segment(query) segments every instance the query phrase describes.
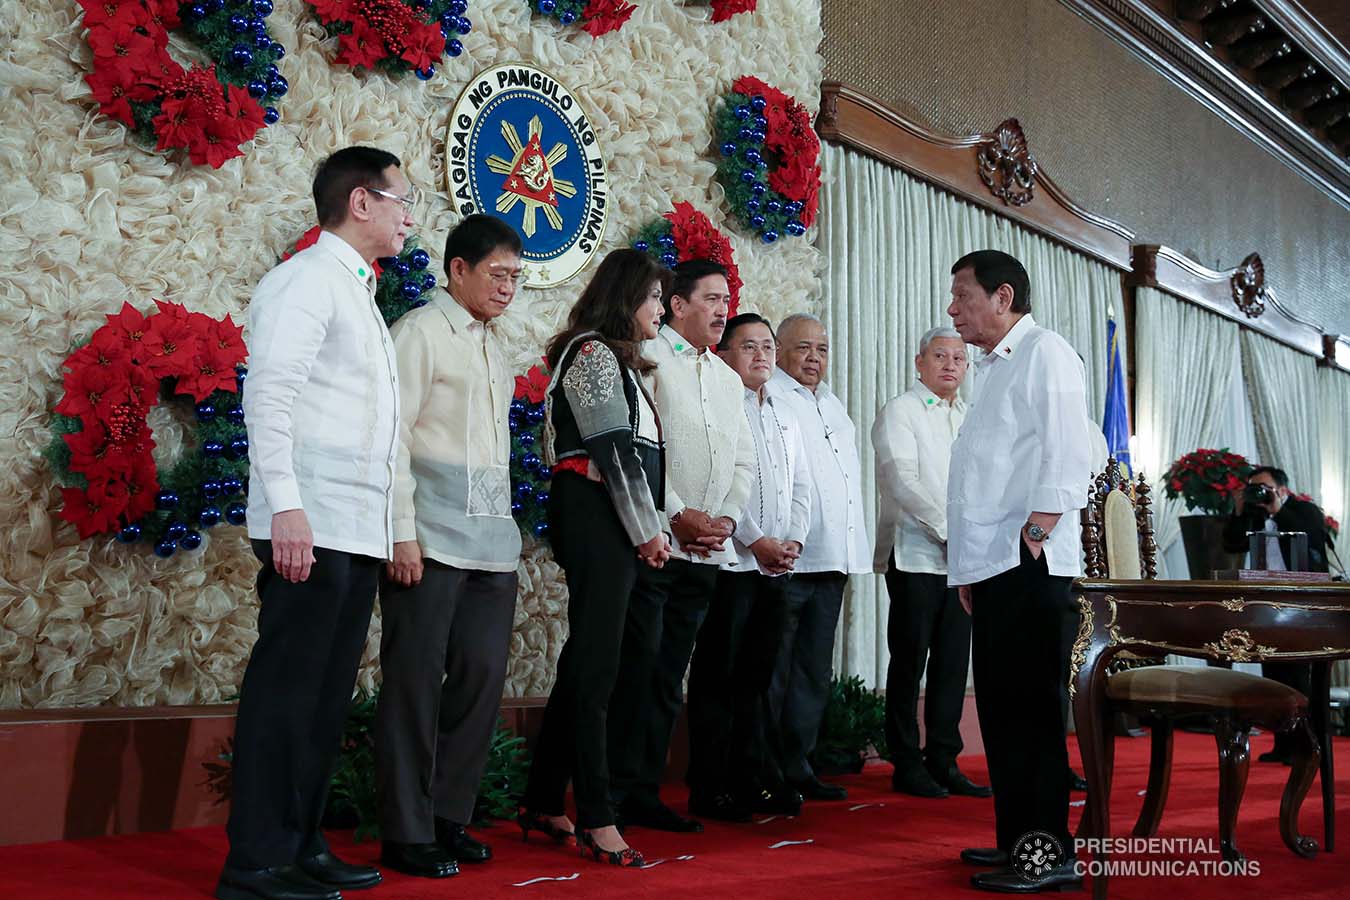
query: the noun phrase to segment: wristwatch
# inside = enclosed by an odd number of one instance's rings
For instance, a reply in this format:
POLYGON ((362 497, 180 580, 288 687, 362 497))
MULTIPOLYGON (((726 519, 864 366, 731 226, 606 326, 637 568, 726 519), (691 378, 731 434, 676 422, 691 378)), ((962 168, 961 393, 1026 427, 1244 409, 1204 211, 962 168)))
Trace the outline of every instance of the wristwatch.
POLYGON ((1033 542, 1044 542, 1050 534, 1040 526, 1034 523, 1028 523, 1025 527, 1025 532, 1028 539, 1033 542))

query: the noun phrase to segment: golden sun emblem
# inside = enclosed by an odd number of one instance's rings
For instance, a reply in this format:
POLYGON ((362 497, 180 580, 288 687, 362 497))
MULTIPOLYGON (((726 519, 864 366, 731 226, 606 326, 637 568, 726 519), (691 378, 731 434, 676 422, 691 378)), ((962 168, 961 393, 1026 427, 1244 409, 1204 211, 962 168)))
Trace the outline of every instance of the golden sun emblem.
POLYGON ((527 141, 523 143, 514 126, 508 122, 501 122, 501 134, 514 155, 510 161, 496 155, 488 156, 486 163, 490 171, 506 176, 495 205, 499 213, 506 214, 519 203, 524 205, 522 229, 526 237, 532 237, 536 230, 536 214, 541 208, 553 230, 562 231, 563 221, 557 210, 557 195, 570 198, 576 195, 575 185, 570 181, 554 176, 552 169, 567 157, 568 149, 562 142, 556 143, 545 155, 541 145, 542 123, 537 115, 529 120, 527 141))

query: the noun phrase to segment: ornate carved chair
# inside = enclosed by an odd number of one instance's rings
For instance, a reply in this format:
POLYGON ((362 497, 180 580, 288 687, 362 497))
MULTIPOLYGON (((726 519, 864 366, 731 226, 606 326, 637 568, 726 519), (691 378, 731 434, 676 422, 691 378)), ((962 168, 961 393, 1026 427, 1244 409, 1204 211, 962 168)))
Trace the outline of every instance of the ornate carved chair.
MULTIPOLYGON (((1317 851, 1317 842, 1297 834, 1297 811, 1317 770, 1321 755, 1308 718, 1310 702, 1301 692, 1265 678, 1224 668, 1164 665, 1163 660, 1146 658, 1123 652, 1114 659, 1106 684, 1106 715, 1132 714, 1151 727, 1151 758, 1145 800, 1132 834, 1150 837, 1157 832, 1169 790, 1174 719, 1202 714, 1214 721, 1219 758, 1219 825, 1221 853, 1228 861, 1242 858, 1235 839, 1237 816, 1248 774, 1250 729, 1254 726, 1295 734, 1296 754, 1281 806, 1281 835, 1295 853, 1309 858, 1317 851)), ((1120 580, 1154 579, 1156 575, 1156 546, 1153 535, 1150 487, 1142 475, 1133 483, 1123 476, 1113 458, 1105 471, 1095 477, 1081 519, 1087 577, 1120 580)), ((1113 732, 1108 729, 1105 737, 1108 774, 1112 756, 1113 732)), ((1101 799, 1089 794, 1089 804, 1101 799)))

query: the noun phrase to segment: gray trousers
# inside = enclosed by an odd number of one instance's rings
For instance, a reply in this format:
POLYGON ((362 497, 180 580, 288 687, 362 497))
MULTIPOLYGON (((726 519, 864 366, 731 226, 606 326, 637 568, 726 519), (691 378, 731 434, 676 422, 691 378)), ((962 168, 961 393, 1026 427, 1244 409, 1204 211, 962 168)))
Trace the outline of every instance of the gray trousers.
POLYGON ((420 584, 406 588, 382 577, 380 599, 382 617, 381 664, 383 680, 375 725, 379 822, 383 839, 403 843, 433 843, 436 817, 462 825, 469 824, 501 703, 517 589, 517 574, 458 569, 427 559, 420 584))
POLYGON ((793 574, 789 577, 785 595, 787 609, 781 645, 769 692, 769 710, 778 723, 779 751, 778 765, 783 778, 790 782, 806 780, 815 774, 808 759, 814 748, 830 690, 835 633, 848 578, 843 572, 793 574))

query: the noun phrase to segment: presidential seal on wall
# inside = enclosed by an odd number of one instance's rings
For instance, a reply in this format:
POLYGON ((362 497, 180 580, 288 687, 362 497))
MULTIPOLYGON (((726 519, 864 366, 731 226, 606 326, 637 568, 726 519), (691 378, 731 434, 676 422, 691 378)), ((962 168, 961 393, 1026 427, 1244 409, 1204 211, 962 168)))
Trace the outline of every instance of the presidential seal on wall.
POLYGON ((608 191, 606 167, 593 130, 577 98, 552 75, 526 64, 496 66, 476 75, 454 105, 446 141, 448 191, 460 216, 483 211, 503 219, 516 229, 523 240, 524 285, 541 289, 564 283, 584 267, 599 247, 607 221, 608 191))

